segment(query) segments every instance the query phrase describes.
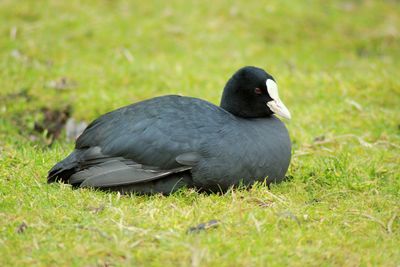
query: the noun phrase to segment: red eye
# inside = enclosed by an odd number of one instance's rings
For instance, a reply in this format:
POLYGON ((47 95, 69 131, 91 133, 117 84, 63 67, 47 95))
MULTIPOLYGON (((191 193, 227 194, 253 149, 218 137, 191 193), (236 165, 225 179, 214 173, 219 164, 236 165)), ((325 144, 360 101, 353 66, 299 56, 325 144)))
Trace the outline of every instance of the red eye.
POLYGON ((261 89, 259 88, 255 88, 254 91, 255 94, 261 95, 262 93, 261 89))

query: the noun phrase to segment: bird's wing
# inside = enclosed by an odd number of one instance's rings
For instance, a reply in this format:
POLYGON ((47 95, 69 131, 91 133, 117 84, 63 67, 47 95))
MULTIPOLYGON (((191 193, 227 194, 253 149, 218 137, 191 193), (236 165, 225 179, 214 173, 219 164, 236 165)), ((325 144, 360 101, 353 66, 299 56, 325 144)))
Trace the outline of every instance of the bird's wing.
POLYGON ((145 182, 155 180, 176 173, 180 173, 191 168, 186 166, 184 167, 175 168, 168 170, 155 170, 146 168, 142 165, 116 159, 112 159, 77 172, 69 178, 69 184, 78 184, 82 187, 94 187, 98 188, 107 187, 120 186, 145 182))
POLYGON ((68 182, 76 185, 94 187, 107 187, 138 183, 162 178, 174 174, 189 170, 197 164, 201 159, 200 153, 202 144, 205 140, 215 139, 227 113, 214 105, 202 100, 191 98, 175 96, 167 96, 152 99, 115 110, 100 117, 90 124, 77 140, 75 154, 77 165, 75 173, 70 176, 68 182))
POLYGON ((213 131, 217 131, 221 125, 223 120, 220 116, 226 116, 219 108, 205 101, 191 98, 175 96, 167 96, 152 99, 122 108, 106 114, 100 117, 92 123, 88 127, 77 140, 75 149, 86 149, 92 147, 99 147, 102 154, 108 157, 121 157, 146 166, 153 166, 163 170, 170 170, 184 166, 193 165, 199 158, 199 151, 205 139, 213 135, 213 131), (186 154, 187 158, 179 155, 186 154))

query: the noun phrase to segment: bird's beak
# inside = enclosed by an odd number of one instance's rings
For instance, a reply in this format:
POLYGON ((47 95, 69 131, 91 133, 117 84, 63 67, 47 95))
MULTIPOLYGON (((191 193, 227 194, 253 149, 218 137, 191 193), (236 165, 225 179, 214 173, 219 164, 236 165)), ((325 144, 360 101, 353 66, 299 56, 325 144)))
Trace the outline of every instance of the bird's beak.
POLYGON ((267 105, 272 112, 282 117, 290 120, 291 119, 291 115, 288 109, 287 108, 279 98, 268 102, 267 101, 267 105))

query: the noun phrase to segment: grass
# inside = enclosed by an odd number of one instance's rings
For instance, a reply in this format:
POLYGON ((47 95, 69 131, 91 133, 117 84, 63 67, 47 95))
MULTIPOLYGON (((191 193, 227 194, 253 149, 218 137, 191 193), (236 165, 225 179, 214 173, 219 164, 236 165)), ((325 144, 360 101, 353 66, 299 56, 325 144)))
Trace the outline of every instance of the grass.
POLYGON ((113 265, 156 266, 398 266, 400 262, 400 135, 400 82, 398 72, 400 68, 400 7, 396 1, 275 1, 263 4, 259 1, 219 1, 207 2, 163 1, 22 1, 2 0, 0 7, 0 265, 107 266, 113 265), (62 136, 50 148, 45 134, 34 133, 34 123, 43 119, 42 108, 61 109, 70 104, 73 118, 89 121, 103 113, 124 105, 158 95, 177 93, 198 97, 217 103, 225 82, 235 70, 244 65, 255 65, 267 69, 278 81, 282 98, 292 113, 293 119, 287 124, 293 143, 293 156, 288 181, 270 188, 258 184, 249 190, 234 190, 222 195, 202 195, 187 189, 170 196, 124 196, 84 189, 76 191, 65 185, 46 185, 46 170, 70 152, 74 145, 62 136), (188 228, 214 219, 219 221, 218 227, 195 233, 187 233, 188 228), (64 77, 74 87, 58 90, 50 85, 64 77))

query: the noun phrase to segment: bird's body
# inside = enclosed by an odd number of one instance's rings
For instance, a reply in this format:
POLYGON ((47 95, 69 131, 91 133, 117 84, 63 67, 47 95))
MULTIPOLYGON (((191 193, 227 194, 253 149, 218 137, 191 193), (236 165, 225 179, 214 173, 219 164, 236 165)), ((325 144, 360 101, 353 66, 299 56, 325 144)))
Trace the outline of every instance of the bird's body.
POLYGON ((60 180, 76 186, 97 188, 138 193, 170 193, 182 187, 192 187, 209 191, 225 191, 231 186, 242 184, 249 185, 257 181, 264 181, 267 176, 267 182, 283 180, 289 165, 291 153, 290 139, 283 123, 273 115, 253 117, 244 117, 233 114, 226 109, 197 98, 170 95, 150 99, 115 110, 100 117, 91 123, 77 140, 75 150, 65 159, 54 166, 49 173, 48 182, 60 180))

